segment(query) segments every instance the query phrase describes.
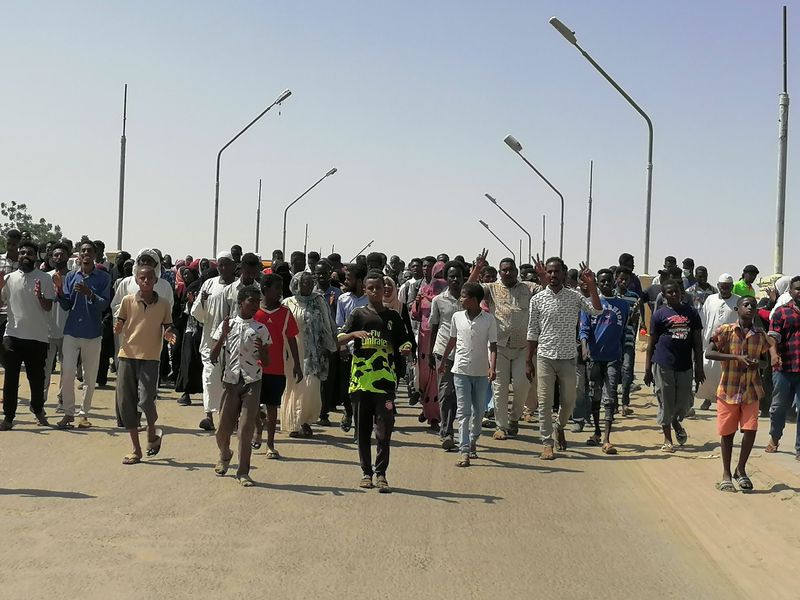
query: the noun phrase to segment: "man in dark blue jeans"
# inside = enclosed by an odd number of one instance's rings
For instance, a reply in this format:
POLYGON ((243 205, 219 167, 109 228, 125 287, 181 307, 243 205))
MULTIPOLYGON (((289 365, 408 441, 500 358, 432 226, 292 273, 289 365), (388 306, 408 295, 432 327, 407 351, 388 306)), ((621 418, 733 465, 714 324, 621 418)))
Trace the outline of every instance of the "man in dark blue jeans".
MULTIPOLYGON (((800 405, 800 275, 791 280, 789 291, 792 301, 773 310, 770 321, 769 336, 777 342, 770 347, 773 369, 773 385, 772 402, 770 408, 770 441, 765 449, 766 453, 776 453, 784 430, 787 412, 790 406, 796 402, 800 405)), ((796 459, 800 462, 800 420, 798 420, 795 447, 796 459)))

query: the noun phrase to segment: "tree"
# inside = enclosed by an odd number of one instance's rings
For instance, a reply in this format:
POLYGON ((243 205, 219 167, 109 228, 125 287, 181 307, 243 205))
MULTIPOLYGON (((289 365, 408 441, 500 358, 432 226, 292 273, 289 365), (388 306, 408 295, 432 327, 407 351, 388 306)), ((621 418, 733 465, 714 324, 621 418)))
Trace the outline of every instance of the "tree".
POLYGON ((43 218, 36 220, 30 215, 26 204, 13 201, 9 203, 0 202, 0 214, 4 218, 4 222, 0 224, 0 233, 4 234, 0 239, 0 249, 5 252, 5 233, 11 229, 16 229, 25 234, 41 246, 52 240, 59 240, 62 236, 62 231, 60 225, 54 225, 43 218))

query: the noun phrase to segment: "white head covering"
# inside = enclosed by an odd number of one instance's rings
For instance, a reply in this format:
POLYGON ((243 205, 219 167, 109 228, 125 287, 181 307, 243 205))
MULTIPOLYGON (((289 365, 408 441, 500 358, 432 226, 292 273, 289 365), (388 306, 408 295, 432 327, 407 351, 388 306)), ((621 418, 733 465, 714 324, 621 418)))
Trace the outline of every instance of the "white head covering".
POLYGON ((231 260, 233 260, 232 254, 228 251, 222 251, 217 254, 216 259, 218 261, 224 258, 231 260))
POLYGON ((733 277, 730 273, 724 273, 720 275, 718 279, 718 283, 730 283, 732 284, 734 282, 733 277))
POLYGON ((779 295, 785 294, 789 289, 792 277, 790 276, 784 276, 780 278, 775 282, 775 287, 779 295))

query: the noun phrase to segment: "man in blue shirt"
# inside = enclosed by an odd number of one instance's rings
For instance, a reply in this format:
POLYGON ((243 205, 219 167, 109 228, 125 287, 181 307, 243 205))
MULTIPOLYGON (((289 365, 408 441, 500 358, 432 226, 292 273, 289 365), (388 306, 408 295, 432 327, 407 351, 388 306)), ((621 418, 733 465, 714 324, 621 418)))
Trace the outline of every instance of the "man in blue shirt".
POLYGON ((96 383, 103 334, 102 315, 109 306, 111 298, 111 275, 97 267, 95 261, 97 249, 93 241, 85 240, 79 246, 79 269, 70 272, 64 277, 54 273, 53 278, 59 304, 68 314, 64 330, 62 376, 62 395, 64 416, 58 424, 59 429, 71 428, 75 417, 75 383, 78 359, 80 355, 85 375, 82 405, 80 411, 79 429, 91 427, 88 416, 96 383))
POLYGON ((620 375, 630 307, 626 300, 614 296, 614 273, 608 269, 601 269, 597 274, 597 280, 603 312, 596 316, 591 316, 585 312, 581 312, 579 337, 584 359, 589 361, 589 374, 592 400, 591 407, 595 429, 594 435, 586 442, 590 445, 597 446, 602 444, 603 453, 612 455, 617 453, 616 449, 610 442, 610 435, 614 412, 617 404, 617 387, 620 375), (601 400, 604 408, 604 430, 601 442, 600 417, 601 400))

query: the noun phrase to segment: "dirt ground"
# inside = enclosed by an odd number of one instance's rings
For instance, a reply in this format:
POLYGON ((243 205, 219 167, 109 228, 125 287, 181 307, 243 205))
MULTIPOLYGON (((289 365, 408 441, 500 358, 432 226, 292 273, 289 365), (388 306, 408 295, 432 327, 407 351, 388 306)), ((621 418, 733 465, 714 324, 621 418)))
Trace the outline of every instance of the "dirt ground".
POLYGON ((713 487, 721 472, 713 411, 685 423, 690 436, 686 448, 669 457, 660 453, 652 398, 646 390, 633 398, 635 414, 614 424, 620 454, 611 458, 584 444, 589 433, 567 435, 571 448, 552 463, 539 461, 535 425, 525 425, 518 440, 499 442, 483 436, 479 444, 480 458, 468 469, 455 468, 456 455, 442 451, 402 397, 388 476, 395 492, 388 496, 356 488, 360 475, 355 447, 339 428, 315 428, 315 438, 295 441, 279 434, 280 461, 267 461, 263 449, 254 456, 252 475, 259 486, 244 490, 229 476, 218 479, 211 470, 218 454, 213 436, 197 429, 203 407, 177 407, 174 393, 165 391, 158 405, 165 437, 160 455, 137 466, 123 466, 120 459, 130 449, 127 435, 115 428, 112 391, 97 392, 92 430, 60 431, 35 427, 23 401, 14 430, 0 433, 0 561, 6 565, 0 595, 1 599, 254 598, 277 594, 284 598, 534 598, 798 598, 794 569, 800 552, 800 465, 791 453, 795 425, 789 425, 779 455, 764 455, 768 423, 763 419, 749 470, 757 491, 724 495, 713 487))

